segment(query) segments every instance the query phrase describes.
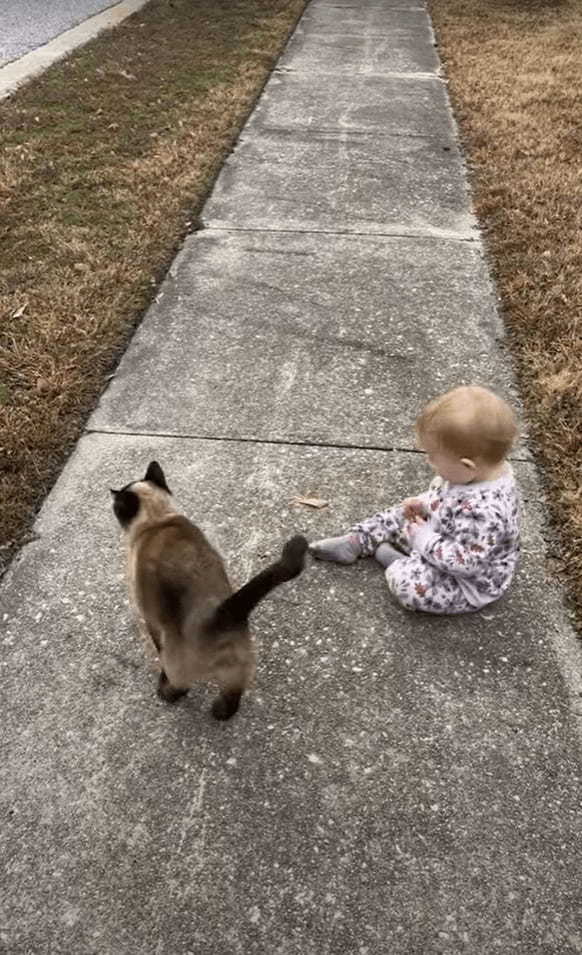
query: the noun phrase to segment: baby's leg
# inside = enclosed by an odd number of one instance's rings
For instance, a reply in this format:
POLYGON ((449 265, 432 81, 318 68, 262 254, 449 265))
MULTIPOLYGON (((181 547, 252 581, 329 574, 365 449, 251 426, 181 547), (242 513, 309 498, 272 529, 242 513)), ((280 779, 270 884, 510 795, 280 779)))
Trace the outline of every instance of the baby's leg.
POLYGON ((476 610, 466 599, 456 579, 450 575, 445 574, 431 565, 418 553, 413 554, 391 563, 385 573, 389 589, 399 603, 408 609, 436 614, 457 614, 476 610))
POLYGON ((316 558, 347 564, 353 563, 360 557, 376 555, 380 544, 394 544, 399 550, 388 557, 387 549, 377 555, 379 562, 386 566, 397 557, 409 552, 408 544, 402 533, 404 518, 401 508, 396 507, 385 512, 381 512, 352 527, 349 533, 344 535, 312 542, 309 546, 310 551, 316 558))
POLYGON ((345 564, 349 564, 355 562, 362 553, 360 540, 357 534, 347 534, 342 536, 324 539, 309 544, 309 550, 317 559, 327 560, 345 564))
POLYGON ((401 507, 397 506, 386 511, 378 513, 353 526, 350 532, 358 535, 362 550, 362 556, 374 556, 381 545, 385 543, 390 545, 405 554, 410 553, 410 547, 403 531, 405 520, 401 507))
POLYGON ((374 553, 374 558, 386 569, 396 560, 401 559, 405 554, 385 541, 384 543, 380 544, 374 553))

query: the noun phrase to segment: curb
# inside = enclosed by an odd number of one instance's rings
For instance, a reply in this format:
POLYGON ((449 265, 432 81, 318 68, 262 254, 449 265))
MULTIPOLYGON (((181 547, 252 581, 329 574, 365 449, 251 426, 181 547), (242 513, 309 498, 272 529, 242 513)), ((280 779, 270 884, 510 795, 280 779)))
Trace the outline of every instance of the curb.
POLYGON ((30 79, 38 74, 79 47, 85 44, 105 30, 113 28, 145 5, 149 0, 123 0, 106 10, 89 18, 82 23, 62 33, 47 43, 0 68, 0 100, 8 96, 30 79))

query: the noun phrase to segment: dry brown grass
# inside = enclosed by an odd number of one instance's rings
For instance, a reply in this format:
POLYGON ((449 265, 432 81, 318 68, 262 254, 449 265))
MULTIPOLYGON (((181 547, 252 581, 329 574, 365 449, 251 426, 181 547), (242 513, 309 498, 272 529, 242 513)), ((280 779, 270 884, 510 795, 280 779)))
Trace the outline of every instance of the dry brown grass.
POLYGON ((193 223, 212 182, 306 1, 304 0, 155 0, 142 11, 48 72, 0 106, 0 570, 29 525, 35 509, 54 480, 127 339, 151 299, 155 286, 193 223))
POLYGON ((521 386, 539 456, 544 465, 555 525, 559 528, 565 569, 578 610, 582 615, 582 106, 582 2, 573 0, 430 0, 430 7, 461 132, 472 168, 476 211, 485 227, 492 264, 503 304, 521 386))

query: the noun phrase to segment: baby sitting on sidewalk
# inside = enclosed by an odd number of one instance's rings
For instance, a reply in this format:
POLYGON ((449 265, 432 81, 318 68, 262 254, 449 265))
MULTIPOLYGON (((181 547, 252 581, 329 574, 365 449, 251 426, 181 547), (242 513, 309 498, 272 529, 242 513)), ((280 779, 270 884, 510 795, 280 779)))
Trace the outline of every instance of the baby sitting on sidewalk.
POLYGON ((510 585, 519 554, 519 507, 518 492, 511 467, 506 458, 516 434, 516 423, 512 409, 489 389, 464 385, 431 401, 416 420, 416 431, 420 447, 427 452, 429 462, 436 475, 426 492, 354 525, 347 535, 313 542, 309 548, 316 558, 349 564, 361 557, 373 556, 384 568, 389 589, 400 603, 409 609, 442 614, 451 614, 477 610, 498 599, 510 585))

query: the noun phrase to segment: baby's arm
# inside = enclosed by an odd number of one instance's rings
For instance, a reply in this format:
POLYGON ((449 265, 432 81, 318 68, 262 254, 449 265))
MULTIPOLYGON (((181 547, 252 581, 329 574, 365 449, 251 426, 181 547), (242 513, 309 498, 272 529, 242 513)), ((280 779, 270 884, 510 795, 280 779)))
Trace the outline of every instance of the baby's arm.
POLYGON ((432 530, 428 522, 417 518, 409 527, 409 536, 413 547, 432 565, 443 572, 458 577, 473 577, 483 572, 485 568, 491 564, 491 552, 503 532, 503 520, 490 513, 483 513, 483 520, 473 511, 469 514, 461 515, 456 521, 455 538, 441 535, 432 530))
POLYGON ((404 516, 407 520, 413 520, 417 516, 426 516, 430 511, 430 506, 431 492, 437 489, 442 483, 442 479, 436 476, 432 481, 428 490, 412 497, 404 499, 399 506, 403 510, 404 516))

